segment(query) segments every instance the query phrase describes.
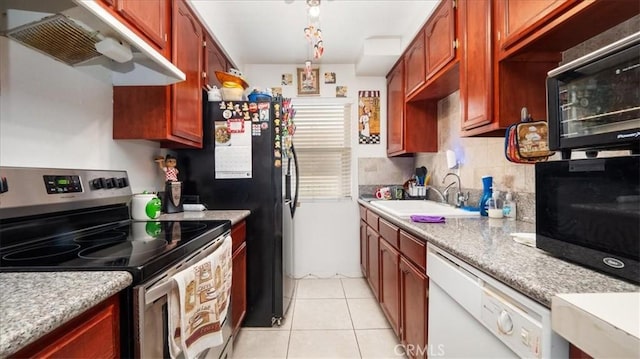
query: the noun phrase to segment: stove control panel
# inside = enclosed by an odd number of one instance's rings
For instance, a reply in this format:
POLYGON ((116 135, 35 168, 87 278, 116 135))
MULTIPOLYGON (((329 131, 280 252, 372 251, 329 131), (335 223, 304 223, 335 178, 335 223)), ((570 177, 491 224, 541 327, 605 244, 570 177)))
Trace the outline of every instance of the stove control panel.
POLYGON ((91 187, 94 189, 104 189, 121 188, 125 188, 129 186, 128 178, 124 177, 112 177, 108 178, 100 177, 90 180, 91 187))
POLYGON ((19 167, 8 167, 0 166, 0 219, 5 219, 49 213, 70 210, 74 210, 111 205, 127 205, 131 198, 132 192, 127 172, 123 170, 63 169, 53 168, 19 167))
POLYGON ((44 180, 46 189, 48 194, 70 193, 81 192, 83 191, 82 186, 79 175, 62 176, 50 175, 43 175, 44 180))

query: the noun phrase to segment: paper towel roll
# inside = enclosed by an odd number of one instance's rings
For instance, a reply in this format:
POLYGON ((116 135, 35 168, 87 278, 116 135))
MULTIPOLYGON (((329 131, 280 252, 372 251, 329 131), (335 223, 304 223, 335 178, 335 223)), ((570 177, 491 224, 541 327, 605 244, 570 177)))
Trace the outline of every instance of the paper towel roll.
POLYGON ((458 162, 457 164, 456 156, 455 152, 451 150, 447 150, 446 153, 447 165, 449 169, 452 169, 457 168, 458 162))

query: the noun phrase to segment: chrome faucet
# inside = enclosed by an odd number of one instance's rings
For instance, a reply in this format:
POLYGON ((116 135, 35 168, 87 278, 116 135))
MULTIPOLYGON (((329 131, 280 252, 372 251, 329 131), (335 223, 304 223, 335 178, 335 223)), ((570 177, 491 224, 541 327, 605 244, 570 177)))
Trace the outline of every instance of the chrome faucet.
MULTIPOLYGON (((445 175, 441 183, 444 184, 448 176, 453 176, 457 179, 458 189, 455 200, 455 207, 461 207, 466 205, 466 201, 468 200, 469 194, 463 194, 461 187, 461 181, 458 175, 454 173, 450 172, 445 175)), ((448 195, 451 188, 456 184, 455 180, 447 185, 445 189, 442 194, 444 201, 448 203, 448 195)))
POLYGON ((434 191, 440 198, 440 202, 445 203, 447 203, 447 200, 443 193, 441 192, 436 188, 432 186, 428 185, 424 186, 430 190, 428 191, 434 191))

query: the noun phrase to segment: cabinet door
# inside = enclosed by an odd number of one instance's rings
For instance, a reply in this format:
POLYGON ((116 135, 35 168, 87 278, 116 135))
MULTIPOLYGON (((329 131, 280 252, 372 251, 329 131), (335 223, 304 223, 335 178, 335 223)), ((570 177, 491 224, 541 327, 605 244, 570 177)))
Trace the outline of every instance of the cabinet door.
POLYGON ((365 221, 361 219, 360 222, 360 264, 363 275, 365 278, 368 277, 368 246, 367 225, 365 221))
POLYGON ((172 85, 173 94, 172 105, 173 111, 170 131, 172 135, 180 137, 197 142, 202 142, 202 94, 201 87, 202 49, 203 35, 202 28, 184 1, 174 1, 174 17, 173 28, 174 34, 173 63, 186 74, 186 80, 172 85))
POLYGON ((120 337, 119 296, 115 295, 83 314, 21 350, 12 357, 53 358, 85 358, 108 359, 120 357, 120 337))
POLYGON ((379 246, 380 240, 377 232, 372 229, 371 227, 367 226, 367 233, 368 255, 368 274, 367 279, 376 299, 380 300, 380 286, 379 255, 379 246))
POLYGON ((387 77, 387 95, 388 99, 387 130, 387 153, 392 154, 403 150, 404 146, 404 89, 403 80, 404 64, 401 60, 387 77))
POLYGON ((454 45, 455 37, 455 14, 452 0, 444 0, 438 7, 425 26, 426 67, 426 75, 427 79, 431 78, 435 73, 449 63, 455 56, 455 49, 454 45))
POLYGON ((222 84, 218 80, 215 74, 215 71, 227 72, 228 68, 228 62, 226 57, 209 34, 205 32, 205 49, 204 54, 205 58, 204 63, 204 84, 207 84, 221 88, 222 84))
POLYGON ((117 10, 120 15, 139 31, 144 34, 147 38, 161 50, 166 49, 168 41, 168 21, 169 17, 168 8, 168 0, 147 0, 143 1, 137 0, 117 0, 116 5, 117 10))
POLYGON ((506 49, 528 35, 547 22, 557 14, 578 2, 575 0, 500 0, 496 2, 498 18, 498 40, 502 49, 506 49))
POLYGON ((243 242, 240 246, 234 253, 232 259, 232 274, 231 297, 232 311, 231 315, 232 325, 234 335, 238 331, 246 313, 247 306, 246 283, 246 242, 243 242))
POLYGON ((384 240, 379 241, 380 253, 380 303, 382 308, 389 321, 392 328, 398 337, 401 337, 399 321, 400 315, 400 290, 399 263, 400 253, 384 240))
MULTIPOLYGON (((402 256, 399 263, 400 275, 401 297, 401 342, 407 347, 420 348, 426 348, 427 341, 428 305, 428 278, 425 273, 421 271, 404 258, 402 256)), ((415 354, 410 358, 426 358, 426 353, 417 350, 407 354, 415 354)))
POLYGON ((493 93, 492 88, 492 63, 491 22, 491 1, 462 1, 459 7, 459 17, 461 21, 461 37, 463 50, 461 55, 460 72, 460 92, 462 123, 462 130, 470 129, 493 121, 492 110, 493 93))
POLYGON ((408 95, 425 83, 426 78, 425 67, 425 38, 424 31, 421 30, 415 38, 403 56, 403 58, 405 69, 405 95, 408 95))

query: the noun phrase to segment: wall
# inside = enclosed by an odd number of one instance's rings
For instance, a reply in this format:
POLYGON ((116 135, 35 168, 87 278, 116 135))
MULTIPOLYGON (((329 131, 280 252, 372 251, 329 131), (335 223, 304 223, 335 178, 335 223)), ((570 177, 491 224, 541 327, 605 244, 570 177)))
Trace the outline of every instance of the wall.
POLYGON ((157 143, 146 141, 113 141, 112 136, 112 87, 105 73, 89 69, 78 70, 40 54, 4 37, 0 37, 0 166, 108 169, 127 169, 133 192, 161 189, 162 176, 152 158, 162 152, 157 143))
POLYGON ((297 210, 294 222, 295 248, 295 256, 294 275, 299 278, 306 276, 329 277, 337 274, 352 277, 361 277, 359 264, 359 214, 356 200, 358 192, 357 161, 358 157, 386 157, 386 142, 376 145, 358 145, 357 117, 358 118, 357 98, 359 90, 377 90, 381 92, 381 132, 386 134, 386 79, 382 77, 356 77, 354 65, 328 65, 320 64, 320 96, 310 97, 297 97, 296 68, 304 65, 253 65, 245 65, 242 70, 251 88, 259 88, 282 87, 283 97, 293 98, 293 103, 331 101, 347 102, 352 104, 351 126, 352 150, 352 199, 340 201, 303 201, 297 210), (324 84, 324 72, 336 72, 336 84, 324 84), (335 86, 347 86, 348 90, 346 98, 336 98, 335 86), (281 76, 284 72, 292 74, 294 79, 291 85, 281 85, 281 76))

